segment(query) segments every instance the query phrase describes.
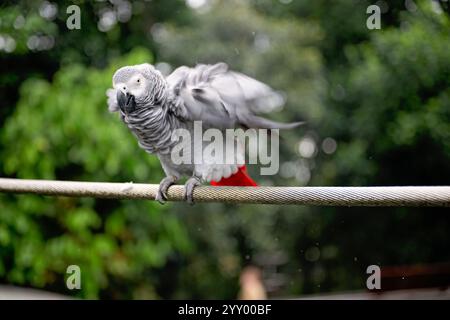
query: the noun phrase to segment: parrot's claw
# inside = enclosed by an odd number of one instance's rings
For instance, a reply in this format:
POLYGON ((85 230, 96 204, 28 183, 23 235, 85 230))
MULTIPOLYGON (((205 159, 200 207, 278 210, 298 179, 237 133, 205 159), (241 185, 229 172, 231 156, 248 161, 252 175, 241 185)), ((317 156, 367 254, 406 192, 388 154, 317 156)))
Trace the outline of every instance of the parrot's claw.
POLYGON ((161 204, 164 205, 167 199, 164 194, 160 191, 158 191, 156 196, 155 199, 157 201, 161 204))
POLYGON ((193 194, 195 187, 201 185, 201 182, 199 178, 195 176, 190 177, 185 184, 184 195, 184 200, 187 201, 188 204, 193 205, 194 203, 193 194))
POLYGON ((165 204, 167 200, 167 192, 170 186, 174 184, 177 180, 177 178, 173 176, 167 176, 161 180, 155 199, 157 201, 161 204, 165 204))

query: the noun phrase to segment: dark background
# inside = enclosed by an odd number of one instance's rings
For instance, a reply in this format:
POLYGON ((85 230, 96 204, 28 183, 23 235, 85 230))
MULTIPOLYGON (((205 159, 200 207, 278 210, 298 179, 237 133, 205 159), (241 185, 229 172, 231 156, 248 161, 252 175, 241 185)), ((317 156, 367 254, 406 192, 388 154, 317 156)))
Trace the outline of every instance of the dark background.
MULTIPOLYGON (((450 22, 448 1, 377 1, 382 11, 380 31, 366 28, 367 6, 376 2, 360 0, 316 1, 291 0, 211 1, 192 0, 138 1, 22 1, 1 1, 0 12, 0 177, 158 183, 163 174, 157 159, 142 152, 131 133, 106 107, 105 90, 110 86, 113 72, 120 66, 150 61, 165 73, 182 64, 227 62, 231 67, 263 81, 286 94, 287 106, 271 118, 284 121, 307 120, 306 127, 282 133, 280 174, 273 177, 259 177, 257 168, 250 168, 253 178, 262 185, 358 186, 381 185, 448 185, 450 177, 450 22), (66 8, 74 3, 81 7, 81 30, 66 29, 66 8)), ((85 298, 235 298, 239 292, 239 275, 245 265, 259 266, 269 297, 286 297, 365 289, 366 268, 373 263, 382 266, 423 265, 450 262, 449 209, 427 208, 354 208, 248 205, 198 204, 191 208, 183 204, 161 205, 148 201, 53 198, 1 194, 0 199, 0 283, 42 289, 85 298), (82 290, 74 292, 65 289, 66 267, 72 263, 82 267, 82 290)))

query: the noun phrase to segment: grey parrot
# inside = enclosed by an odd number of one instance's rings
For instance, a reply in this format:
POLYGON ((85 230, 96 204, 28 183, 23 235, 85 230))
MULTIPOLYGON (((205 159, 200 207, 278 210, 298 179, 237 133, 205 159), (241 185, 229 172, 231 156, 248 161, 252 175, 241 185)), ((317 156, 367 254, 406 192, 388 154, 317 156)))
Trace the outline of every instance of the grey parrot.
POLYGON ((201 121, 204 129, 213 128, 221 130, 232 128, 248 128, 285 129, 295 127, 302 123, 281 123, 269 120, 255 114, 272 111, 284 104, 284 97, 265 84, 238 72, 230 71, 226 63, 218 63, 213 65, 199 64, 192 68, 181 66, 165 77, 152 65, 147 63, 119 68, 112 77, 113 88, 107 90, 108 106, 110 112, 119 112, 120 118, 137 138, 139 146, 147 152, 158 156, 166 176, 160 183, 156 198, 161 203, 166 202, 168 188, 184 176, 190 176, 185 185, 184 199, 192 204, 194 188, 204 182, 218 181, 229 177, 238 171, 238 165, 246 151, 239 149, 236 153, 236 162, 232 164, 215 163, 210 159, 203 159, 203 163, 175 164, 171 157, 171 151, 177 143, 171 136, 175 129, 183 128, 192 131, 194 121, 201 121))

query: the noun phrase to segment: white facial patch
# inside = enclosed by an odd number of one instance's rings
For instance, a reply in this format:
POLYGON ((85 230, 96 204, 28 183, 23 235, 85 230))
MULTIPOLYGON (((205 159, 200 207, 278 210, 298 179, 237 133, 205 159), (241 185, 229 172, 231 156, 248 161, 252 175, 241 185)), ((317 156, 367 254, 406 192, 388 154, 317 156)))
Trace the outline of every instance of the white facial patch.
POLYGON ((137 98, 143 97, 146 93, 147 81, 145 77, 141 74, 140 73, 130 78, 130 79, 126 84, 128 92, 133 95, 137 98))

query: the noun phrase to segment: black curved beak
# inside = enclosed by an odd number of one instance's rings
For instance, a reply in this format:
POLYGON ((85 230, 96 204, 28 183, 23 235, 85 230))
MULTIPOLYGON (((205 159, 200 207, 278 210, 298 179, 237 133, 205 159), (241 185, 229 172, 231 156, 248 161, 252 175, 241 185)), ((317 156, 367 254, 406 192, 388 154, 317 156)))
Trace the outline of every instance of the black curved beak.
POLYGON ((126 94, 119 90, 118 92, 117 90, 117 98, 118 104, 121 110, 125 113, 129 113, 133 112, 136 108, 135 97, 127 92, 126 94))

